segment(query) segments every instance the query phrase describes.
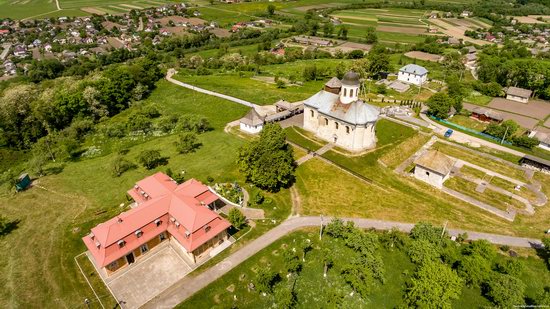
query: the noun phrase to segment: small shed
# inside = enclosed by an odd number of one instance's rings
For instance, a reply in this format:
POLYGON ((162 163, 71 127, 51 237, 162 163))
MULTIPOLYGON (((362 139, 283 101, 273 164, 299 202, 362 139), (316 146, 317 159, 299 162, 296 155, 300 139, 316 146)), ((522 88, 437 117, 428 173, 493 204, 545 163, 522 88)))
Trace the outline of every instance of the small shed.
POLYGON ((265 117, 260 116, 257 111, 253 108, 244 116, 244 117, 240 119, 240 130, 249 133, 254 134, 259 133, 262 129, 265 121, 265 117))
POLYGON ((438 188, 442 188, 443 184, 448 178, 454 163, 452 159, 437 150, 429 150, 417 158, 414 162, 415 166, 414 173, 414 177, 438 188))
POLYGON ((503 121, 503 116, 499 112, 489 109, 481 107, 477 107, 472 110, 471 118, 472 117, 481 121, 486 122, 495 122, 499 123, 503 121))
POLYGON ((506 92, 506 99, 522 103, 528 103, 528 101, 532 93, 532 91, 531 90, 515 87, 509 87, 506 92))
POLYGON ((15 185, 16 189, 17 192, 22 191, 28 188, 31 184, 31 179, 27 172, 19 176, 17 181, 15 185))

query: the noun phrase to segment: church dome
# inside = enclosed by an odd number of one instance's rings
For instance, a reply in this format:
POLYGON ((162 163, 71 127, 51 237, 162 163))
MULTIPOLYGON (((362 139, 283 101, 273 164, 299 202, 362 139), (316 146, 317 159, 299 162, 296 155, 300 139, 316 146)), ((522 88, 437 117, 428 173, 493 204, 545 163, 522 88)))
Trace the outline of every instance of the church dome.
POLYGON ((342 82, 343 85, 359 85, 360 83, 359 78, 360 80, 360 75, 352 71, 349 71, 349 72, 345 74, 341 82, 342 82))

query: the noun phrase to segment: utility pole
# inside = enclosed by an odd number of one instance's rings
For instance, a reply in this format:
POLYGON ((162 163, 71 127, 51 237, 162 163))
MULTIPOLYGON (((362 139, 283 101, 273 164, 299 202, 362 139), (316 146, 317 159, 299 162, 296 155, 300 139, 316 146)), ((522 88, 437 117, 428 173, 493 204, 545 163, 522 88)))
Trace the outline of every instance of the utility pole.
POLYGON ((444 234, 448 223, 448 220, 447 220, 444 225, 441 235, 442 238, 444 234))
POLYGON ((323 216, 321 214, 321 224, 319 236, 320 241, 322 238, 322 233, 324 224, 323 220, 323 216))
POLYGON ((502 145, 504 141, 507 134, 508 128, 510 127, 506 126, 506 130, 504 135, 501 141, 501 143, 502 145))

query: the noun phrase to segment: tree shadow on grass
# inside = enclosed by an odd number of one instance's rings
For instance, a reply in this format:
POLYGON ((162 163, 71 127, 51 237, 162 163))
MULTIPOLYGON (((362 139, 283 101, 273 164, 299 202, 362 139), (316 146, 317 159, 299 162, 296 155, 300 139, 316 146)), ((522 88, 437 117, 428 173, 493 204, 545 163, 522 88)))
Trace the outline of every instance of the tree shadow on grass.
POLYGON ((18 219, 14 220, 13 220, 1 225, 0 228, 0 237, 10 234, 13 231, 17 229, 19 224, 22 221, 18 219))

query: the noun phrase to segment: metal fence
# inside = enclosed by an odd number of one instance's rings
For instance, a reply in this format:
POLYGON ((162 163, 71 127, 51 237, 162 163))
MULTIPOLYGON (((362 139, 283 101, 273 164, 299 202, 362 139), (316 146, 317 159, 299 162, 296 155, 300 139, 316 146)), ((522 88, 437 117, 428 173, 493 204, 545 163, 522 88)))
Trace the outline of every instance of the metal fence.
POLYGON ((502 141, 502 139, 474 130, 473 129, 462 126, 437 117, 430 115, 429 117, 440 122, 460 130, 468 132, 482 137, 496 141, 498 143, 506 144, 508 145, 512 145, 512 143, 507 141, 502 141))

